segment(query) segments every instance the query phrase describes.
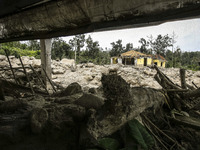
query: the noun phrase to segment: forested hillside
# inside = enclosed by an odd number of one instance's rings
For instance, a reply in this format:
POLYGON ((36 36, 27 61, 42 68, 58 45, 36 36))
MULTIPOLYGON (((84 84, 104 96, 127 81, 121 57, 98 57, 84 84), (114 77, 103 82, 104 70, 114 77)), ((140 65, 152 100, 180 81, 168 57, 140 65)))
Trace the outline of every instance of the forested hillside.
MULTIPOLYGON (((186 52, 182 50, 177 46, 175 46, 176 41, 175 40, 175 33, 173 33, 172 36, 166 35, 159 35, 155 38, 151 35, 146 38, 148 39, 142 38, 138 41, 142 46, 135 48, 133 43, 128 43, 124 45, 122 44, 122 40, 120 39, 116 41, 110 43, 112 47, 108 49, 104 49, 100 46, 98 41, 94 41, 91 36, 86 37, 85 35, 77 35, 67 42, 61 38, 54 38, 52 41, 52 59, 56 60, 60 60, 63 58, 76 59, 76 63, 82 63, 91 62, 95 64, 110 64, 110 57, 115 56, 119 56, 120 54, 130 50, 134 50, 139 51, 143 53, 150 54, 159 54, 165 57, 168 62, 167 63, 166 67, 182 67, 187 69, 196 70, 200 69, 198 62, 200 62, 200 51, 192 52, 186 52)), ((10 51, 10 55, 16 55, 20 54, 22 56, 33 56, 36 58, 40 58, 40 45, 38 40, 32 40, 24 42, 18 42, 2 43, 0 49, 0 54, 5 54, 4 49, 8 49, 10 51)))

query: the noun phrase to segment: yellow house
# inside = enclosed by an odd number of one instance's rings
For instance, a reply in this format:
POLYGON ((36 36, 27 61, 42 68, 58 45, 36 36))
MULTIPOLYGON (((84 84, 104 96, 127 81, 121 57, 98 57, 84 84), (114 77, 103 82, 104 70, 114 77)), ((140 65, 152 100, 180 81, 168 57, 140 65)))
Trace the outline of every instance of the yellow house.
POLYGON ((158 66, 158 67, 162 67, 165 68, 166 63, 166 59, 160 55, 152 55, 154 56, 150 55, 144 54, 140 52, 134 51, 136 50, 133 50, 123 53, 118 57, 111 57, 111 64, 118 64, 116 63, 127 65, 144 66, 150 66, 154 64, 158 66))
POLYGON ((153 63, 159 67, 161 67, 165 68, 167 60, 166 62, 166 60, 163 56, 159 55, 154 55, 153 58, 153 63))
POLYGON ((151 55, 148 55, 132 50, 121 54, 122 64, 127 65, 143 66, 148 66, 152 65, 153 62, 152 57, 151 55))

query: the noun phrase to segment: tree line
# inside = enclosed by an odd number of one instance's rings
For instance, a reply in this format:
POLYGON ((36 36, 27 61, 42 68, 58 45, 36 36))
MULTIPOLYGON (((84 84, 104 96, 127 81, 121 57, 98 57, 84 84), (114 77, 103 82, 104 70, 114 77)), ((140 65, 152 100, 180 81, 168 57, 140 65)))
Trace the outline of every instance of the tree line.
MULTIPOLYGON (((173 31, 172 35, 167 35, 169 34, 163 35, 159 34, 155 38, 151 35, 144 38, 140 38, 138 42, 140 43, 140 47, 134 47, 133 43, 128 43, 124 46, 121 39, 111 43, 111 49, 104 49, 100 46, 98 41, 94 41, 90 35, 87 38, 84 34, 76 35, 71 39, 67 42, 61 38, 52 38, 52 59, 56 60, 60 60, 63 58, 76 59, 76 63, 82 63, 91 62, 97 64, 110 64, 110 57, 118 56, 122 53, 132 50, 135 50, 143 53, 152 55, 159 54, 165 57, 167 61, 167 67, 183 67, 195 70, 198 70, 199 68, 198 62, 200 57, 200 52, 184 52, 177 46, 175 46, 177 36, 173 31)), ((26 42, 17 42, 1 43, 1 47, 6 47, 7 49, 11 49, 11 54, 14 55, 19 52, 22 55, 26 55, 33 56, 40 59, 40 44, 38 40, 31 40, 26 42)), ((0 50, 0 54, 4 54, 2 48, 0 50)))

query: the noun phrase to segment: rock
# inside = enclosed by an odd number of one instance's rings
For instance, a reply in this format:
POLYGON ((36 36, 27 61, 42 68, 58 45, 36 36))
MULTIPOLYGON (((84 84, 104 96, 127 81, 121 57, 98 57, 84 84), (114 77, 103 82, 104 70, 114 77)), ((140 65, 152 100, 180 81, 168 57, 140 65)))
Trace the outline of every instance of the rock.
POLYGON ((68 96, 73 95, 79 93, 83 92, 82 91, 82 89, 80 85, 76 82, 72 83, 64 90, 59 93, 54 94, 55 96, 59 95, 57 96, 68 96))
POLYGON ((84 93, 82 97, 81 97, 76 101, 74 103, 81 106, 86 108, 88 109, 92 108, 97 109, 101 107, 104 103, 103 100, 104 102, 103 98, 97 96, 92 94, 84 93))
POLYGON ((153 76, 155 74, 153 72, 146 70, 145 69, 143 73, 149 76, 153 76))
POLYGON ((0 55, 0 61, 3 61, 7 59, 6 56, 2 55, 0 55))
POLYGON ((16 63, 11 63, 13 68, 16 68, 20 66, 16 63))
POLYGON ((194 78, 193 81, 199 88, 200 86, 200 78, 194 78))
POLYGON ((41 67, 41 60, 39 59, 30 59, 33 60, 32 65, 32 67, 37 68, 41 67))
MULTIPOLYGON (((31 60, 36 60, 35 57, 32 56, 28 58, 31 60)), ((39 60, 39 59, 38 58, 38 60, 39 60)))
POLYGON ((55 74, 64 74, 65 73, 65 69, 63 68, 54 68, 53 70, 52 68, 52 73, 55 74))
POLYGON ((42 133, 41 132, 45 124, 48 119, 48 113, 45 109, 39 108, 37 108, 33 110, 31 114, 30 120, 31 126, 31 131, 36 134, 42 133))
POLYGON ((78 94, 74 94, 69 96, 59 97, 55 97, 57 98, 53 101, 56 103, 63 104, 70 104, 77 100, 79 98, 84 94, 81 93, 76 93, 78 94))
POLYGON ((17 78, 25 77, 25 76, 24 72, 16 72, 15 75, 17 78))
POLYGON ((92 81, 93 79, 93 77, 89 75, 88 75, 84 77, 87 81, 92 81))
POLYGON ((1 60, 0 67, 9 67, 9 63, 7 61, 3 60, 2 62, 1 60))
POLYGON ((102 67, 101 66, 100 71, 102 74, 108 74, 109 72, 108 68, 102 67))
POLYGON ((75 61, 76 60, 72 59, 63 58, 60 62, 68 66, 74 66, 75 65, 75 61))
POLYGON ((96 66, 92 63, 87 63, 85 66, 89 68, 96 66))
POLYGON ((98 79, 94 78, 90 83, 90 84, 100 86, 101 84, 101 83, 98 79))
MULTIPOLYGON (((63 105, 57 105, 53 106, 51 105, 44 108, 48 110, 49 118, 48 122, 50 123, 50 126, 53 126, 53 129, 58 128, 59 128, 59 130, 66 130, 66 128, 69 128, 69 126, 73 126, 74 128, 75 124, 74 121, 81 121, 85 118, 85 114, 86 114, 85 108, 82 107, 74 104, 67 104, 63 105)), ((49 128, 47 132, 51 132, 51 128, 50 130, 49 128)))
POLYGON ((45 101, 44 97, 39 95, 35 95, 34 97, 30 97, 29 99, 25 98, 25 99, 27 102, 27 104, 33 108, 42 108, 44 106, 45 102, 45 101))
POLYGON ((194 73, 194 77, 195 76, 199 78, 200 78, 200 71, 198 71, 194 73))
POLYGON ((114 65, 110 66, 108 70, 110 74, 111 73, 117 73, 118 69, 119 71, 120 66, 118 65, 114 65))
POLYGON ((9 58, 10 60, 15 58, 15 56, 9 56, 9 58))

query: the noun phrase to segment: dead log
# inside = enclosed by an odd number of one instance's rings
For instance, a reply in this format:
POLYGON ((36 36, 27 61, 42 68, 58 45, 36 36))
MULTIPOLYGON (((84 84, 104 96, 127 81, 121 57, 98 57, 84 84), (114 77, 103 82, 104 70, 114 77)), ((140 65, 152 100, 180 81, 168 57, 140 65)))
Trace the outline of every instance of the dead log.
POLYGON ((181 86, 184 90, 185 89, 187 88, 185 78, 185 69, 180 69, 180 74, 181 82, 181 86))
POLYGON ((1 79, 0 81, 0 100, 5 100, 3 88, 1 79))
POLYGON ((52 81, 48 76, 45 70, 45 69, 42 68, 43 72, 44 70, 45 75, 53 89, 55 93, 57 92, 56 88, 54 86, 52 81))
POLYGON ((170 116, 169 120, 177 124, 182 125, 193 128, 193 129, 197 129, 200 130, 200 120, 196 118, 184 116, 180 116, 178 114, 175 118, 171 118, 170 116))
POLYGON ((180 86, 174 84, 165 74, 160 71, 156 65, 154 65, 154 67, 159 75, 159 76, 161 80, 161 84, 160 84, 163 88, 167 89, 166 88, 181 89, 181 87, 178 87, 180 86))
POLYGON ((8 51, 6 48, 5 50, 4 50, 9 63, 11 71, 12 71, 13 76, 16 83, 17 85, 17 81, 13 70, 12 65, 9 58, 8 51))
POLYGON ((192 86, 186 83, 187 88, 191 90, 195 90, 196 89, 192 86))
POLYGON ((190 90, 184 89, 168 89, 165 91, 170 92, 176 92, 174 93, 181 92, 188 92, 190 90))
POLYGON ((192 83, 195 87, 196 88, 198 89, 199 88, 192 80, 192 83))
POLYGON ((165 98, 165 96, 158 90, 153 89, 149 88, 144 88, 138 87, 130 88, 130 85, 121 77, 115 74, 111 74, 113 75, 103 75, 102 78, 102 82, 104 94, 107 100, 105 102, 101 109, 96 112, 96 114, 94 110, 91 115, 87 124, 87 129, 90 134, 96 139, 106 136, 107 136, 113 133, 119 129, 126 123, 134 118, 144 111, 146 109, 150 107, 157 108, 164 102, 165 98))
POLYGON ((31 65, 29 65, 31 69, 35 74, 39 80, 41 84, 44 88, 47 93, 49 94, 49 93, 44 83, 37 72, 35 70, 31 65))
POLYGON ((200 97, 200 88, 194 90, 192 90, 185 93, 184 92, 184 97, 187 98, 191 97, 195 98, 200 97))
POLYGON ((33 95, 35 94, 35 93, 32 86, 28 76, 25 68, 22 60, 19 54, 19 59, 23 69, 25 75, 28 82, 33 95))

